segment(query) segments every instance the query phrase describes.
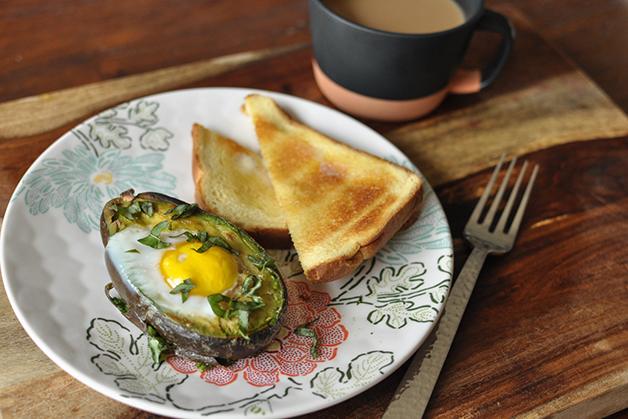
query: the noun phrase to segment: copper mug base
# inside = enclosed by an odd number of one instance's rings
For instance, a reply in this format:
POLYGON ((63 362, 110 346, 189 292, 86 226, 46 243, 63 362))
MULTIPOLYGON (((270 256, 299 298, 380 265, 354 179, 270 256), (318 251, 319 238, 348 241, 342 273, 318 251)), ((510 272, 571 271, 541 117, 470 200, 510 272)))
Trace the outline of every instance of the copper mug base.
POLYGON ((407 121, 420 118, 428 114, 438 107, 449 93, 458 94, 465 94, 478 92, 481 88, 481 73, 480 69, 470 70, 458 70, 447 87, 433 94, 416 99, 404 100, 391 100, 374 98, 354 92, 343 87, 331 80, 321 69, 314 59, 312 63, 315 80, 319 88, 325 97, 339 109, 356 117, 391 122, 407 121))

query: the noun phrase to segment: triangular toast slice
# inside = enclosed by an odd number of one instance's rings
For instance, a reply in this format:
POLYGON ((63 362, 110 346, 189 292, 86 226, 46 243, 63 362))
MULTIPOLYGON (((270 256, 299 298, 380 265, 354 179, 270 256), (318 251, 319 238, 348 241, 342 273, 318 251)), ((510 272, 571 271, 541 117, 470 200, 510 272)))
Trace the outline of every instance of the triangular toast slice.
POLYGON ((252 119, 258 139, 263 160, 268 170, 279 204, 283 211, 293 243, 307 279, 314 284, 337 280, 354 271, 362 261, 374 256, 408 220, 416 220, 423 195, 422 179, 412 171, 334 140, 291 118, 271 98, 255 94, 246 97, 244 110, 252 119))
POLYGON ((283 213, 277 202, 269 176, 260 155, 230 139, 222 136, 198 124, 194 124, 192 129, 193 147, 192 169, 195 187, 195 199, 201 208, 227 219, 247 232, 264 247, 275 249, 292 248, 292 244, 283 213))

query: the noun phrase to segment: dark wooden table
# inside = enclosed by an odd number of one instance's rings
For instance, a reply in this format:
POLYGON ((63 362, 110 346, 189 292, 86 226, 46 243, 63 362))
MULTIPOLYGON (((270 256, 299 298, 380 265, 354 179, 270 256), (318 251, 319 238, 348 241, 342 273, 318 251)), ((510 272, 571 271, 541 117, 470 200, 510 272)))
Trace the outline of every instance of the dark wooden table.
MULTIPOLYGON (((517 245, 508 256, 489 258, 478 282, 426 415, 430 418, 628 418, 628 298, 628 116, 628 77, 628 3, 620 0, 490 0, 486 6, 501 11, 514 21, 518 34, 513 55, 500 79, 489 89, 476 95, 451 97, 433 114, 423 120, 396 124, 363 121, 391 140, 421 169, 436 190, 448 216, 455 244, 455 277, 470 251, 461 238, 461 230, 500 152, 525 156, 542 167, 517 245)), ((306 0, 122 1, 4 0, 0 8, 0 122, 20 106, 18 99, 37 95, 38 100, 54 97, 53 92, 146 74, 152 71, 236 53, 308 43, 309 39, 306 0)), ((0 409, 3 418, 59 417, 146 418, 157 417, 106 398, 75 380, 49 360, 30 339, 16 319, 2 290, 0 294, 0 409)), ((156 88, 227 86, 258 88, 287 93, 329 105, 316 86, 310 70, 311 50, 306 47, 273 58, 259 57, 257 62, 191 81, 176 77, 177 86, 156 88)), ((104 109, 97 106, 81 116, 41 133, 0 137, 0 216, 4 214, 13 190, 32 162, 60 136, 82 120, 104 109)), ((380 418, 408 366, 403 366, 379 385, 340 405, 312 414, 308 418, 380 418)), ((466 64, 480 62, 496 41, 490 37, 478 36, 471 48, 473 55, 466 64)), ((86 99, 85 90, 78 90, 77 98, 86 99)))

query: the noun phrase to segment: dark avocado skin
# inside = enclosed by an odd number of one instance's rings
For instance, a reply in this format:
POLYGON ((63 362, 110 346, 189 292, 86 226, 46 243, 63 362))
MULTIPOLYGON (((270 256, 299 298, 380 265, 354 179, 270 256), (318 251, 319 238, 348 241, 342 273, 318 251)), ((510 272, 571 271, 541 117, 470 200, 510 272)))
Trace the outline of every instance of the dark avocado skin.
MULTIPOLYGON (((125 300, 130 310, 124 313, 125 317, 145 333, 148 333, 147 324, 151 325, 159 334, 171 344, 171 348, 176 355, 195 362, 201 362, 211 366, 216 363, 215 358, 234 360, 248 357, 258 354, 275 338, 284 323, 287 311, 287 291, 283 277, 278 270, 274 270, 278 280, 277 298, 281 298, 282 303, 273 324, 267 324, 248 335, 248 339, 240 336, 236 337, 221 337, 205 335, 191 329, 173 319, 166 314, 159 311, 148 298, 125 285, 120 275, 106 253, 105 262, 114 287, 121 298, 125 300)), ((133 190, 122 193, 121 197, 110 201, 105 205, 101 218, 101 236, 104 246, 108 244, 110 232, 110 225, 115 212, 109 208, 112 204, 131 203, 135 200, 142 200, 159 201, 177 205, 186 204, 185 202, 163 194, 152 192, 141 193, 133 197, 133 190)), ((260 252, 265 254, 264 250, 244 232, 234 225, 220 218, 220 222, 228 223, 236 232, 252 242, 259 248, 260 252)), ((212 214, 206 213, 211 218, 219 218, 212 214)), ((197 212, 204 213, 201 209, 197 212)))

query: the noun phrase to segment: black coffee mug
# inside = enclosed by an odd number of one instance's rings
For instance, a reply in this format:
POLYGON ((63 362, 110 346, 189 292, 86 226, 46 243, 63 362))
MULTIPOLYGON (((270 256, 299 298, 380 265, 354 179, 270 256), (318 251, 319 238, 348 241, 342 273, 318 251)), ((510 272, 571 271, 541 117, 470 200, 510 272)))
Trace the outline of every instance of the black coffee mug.
POLYGON ((315 78, 323 94, 340 109, 359 117, 391 121, 410 120, 426 115, 438 106, 448 93, 469 93, 476 92, 490 85, 500 74, 511 52, 515 36, 514 28, 507 18, 501 14, 484 8, 484 0, 455 0, 465 15, 465 22, 452 29, 434 33, 414 34, 387 32, 366 27, 348 20, 335 13, 320 0, 309 0, 310 27, 314 57, 313 64, 315 78), (497 32, 502 38, 494 57, 486 69, 460 70, 459 66, 475 30, 497 32))

